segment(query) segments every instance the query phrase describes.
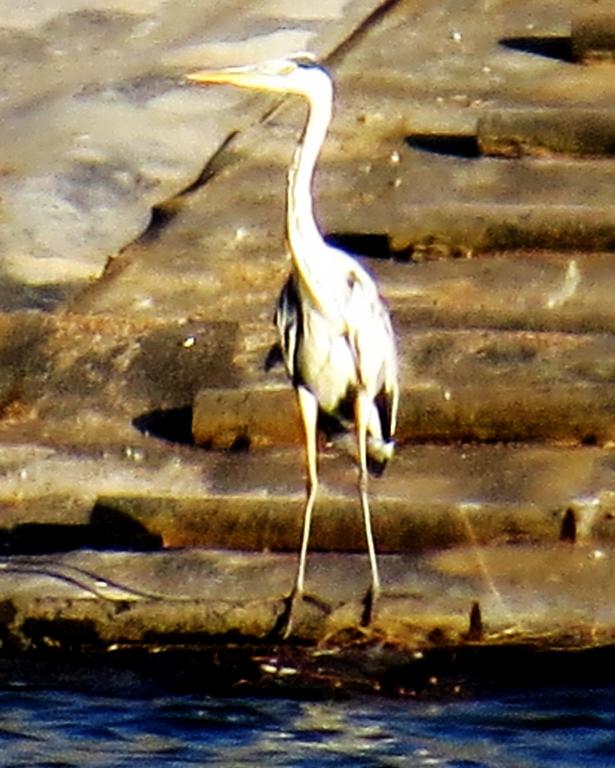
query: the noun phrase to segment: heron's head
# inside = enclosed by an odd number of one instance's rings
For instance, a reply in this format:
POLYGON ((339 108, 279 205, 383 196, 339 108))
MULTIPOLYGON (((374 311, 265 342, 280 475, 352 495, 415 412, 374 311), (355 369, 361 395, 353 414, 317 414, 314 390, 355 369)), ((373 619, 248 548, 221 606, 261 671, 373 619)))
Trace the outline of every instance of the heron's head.
POLYGON ((195 72, 186 76, 189 81, 199 84, 231 84, 248 89, 308 95, 321 86, 330 87, 330 77, 323 68, 319 66, 310 54, 299 54, 293 57, 269 60, 258 64, 231 67, 220 69, 208 69, 195 72))

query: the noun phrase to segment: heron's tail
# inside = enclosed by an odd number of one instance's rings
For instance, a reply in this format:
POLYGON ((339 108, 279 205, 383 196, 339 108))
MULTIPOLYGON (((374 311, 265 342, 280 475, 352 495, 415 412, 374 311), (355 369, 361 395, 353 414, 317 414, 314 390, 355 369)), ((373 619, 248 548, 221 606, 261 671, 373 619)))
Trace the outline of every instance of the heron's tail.
POLYGON ((393 439, 384 440, 368 435, 367 444, 367 467, 371 475, 378 477, 382 474, 388 462, 392 457, 394 451, 395 443, 393 439))

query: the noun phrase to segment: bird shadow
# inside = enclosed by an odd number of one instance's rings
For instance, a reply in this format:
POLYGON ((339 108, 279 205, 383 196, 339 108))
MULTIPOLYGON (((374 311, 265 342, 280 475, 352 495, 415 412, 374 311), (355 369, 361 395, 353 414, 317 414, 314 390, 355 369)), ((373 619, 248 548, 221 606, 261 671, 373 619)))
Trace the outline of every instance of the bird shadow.
POLYGON ((19 524, 9 529, 0 529, 0 551, 4 556, 25 555, 42 555, 57 554, 86 549, 97 551, 154 551, 162 548, 162 539, 160 535, 151 532, 140 522, 124 512, 101 503, 95 502, 87 522, 70 524, 30 522, 19 524))
MULTIPOLYGON (((196 443, 192 431, 192 424, 193 410, 192 406, 184 406, 179 408, 157 409, 143 413, 132 420, 132 426, 145 435, 172 444, 186 446, 202 450, 211 449, 211 445, 206 443, 196 443)), ((233 453, 241 453, 250 449, 251 440, 248 434, 238 433, 228 450, 233 453)))

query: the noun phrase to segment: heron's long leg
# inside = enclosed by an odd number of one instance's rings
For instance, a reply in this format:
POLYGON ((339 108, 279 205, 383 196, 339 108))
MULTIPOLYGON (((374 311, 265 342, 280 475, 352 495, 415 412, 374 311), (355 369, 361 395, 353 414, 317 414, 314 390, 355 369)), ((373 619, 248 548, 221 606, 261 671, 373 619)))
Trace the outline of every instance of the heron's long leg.
POLYGON ((390 431, 392 437, 395 433, 396 429, 397 414, 399 402, 399 388, 396 382, 392 390, 391 405, 391 418, 390 431))
POLYGON ((297 397, 305 436, 307 477, 306 482, 306 501, 303 520, 303 528, 298 565, 294 588, 294 593, 298 596, 303 593, 307 554, 310 532, 312 514, 318 487, 317 464, 317 432, 318 402, 314 395, 304 387, 300 386, 297 390, 297 397))
POLYGON ((300 386, 297 390, 298 402, 305 435, 307 472, 306 499, 304 511, 302 536, 298 564, 293 589, 285 600, 285 607, 275 624, 272 636, 286 638, 290 635, 292 627, 292 617, 295 604, 302 599, 304 588, 305 572, 312 514, 318 487, 317 468, 317 452, 316 448, 318 403, 313 394, 308 390, 300 386))
POLYGON ((312 521, 312 512, 318 489, 318 476, 316 448, 316 430, 318 418, 318 401, 310 391, 304 387, 297 387, 297 400, 305 434, 305 454, 307 469, 306 498, 303 516, 303 531, 301 535, 301 546, 294 585, 291 592, 284 601, 285 606, 283 611, 276 622, 272 632, 273 636, 287 638, 290 634, 292 627, 294 605, 303 597, 303 588, 305 581, 305 565, 312 521))
POLYGON ((362 623, 367 624, 371 621, 372 606, 380 591, 380 581, 376 553, 373 536, 367 489, 368 476, 367 471, 367 428, 372 407, 372 399, 365 393, 359 393, 356 398, 355 413, 359 461, 359 492, 364 521, 364 525, 368 552, 371 569, 372 581, 370 589, 366 597, 365 609, 362 623))

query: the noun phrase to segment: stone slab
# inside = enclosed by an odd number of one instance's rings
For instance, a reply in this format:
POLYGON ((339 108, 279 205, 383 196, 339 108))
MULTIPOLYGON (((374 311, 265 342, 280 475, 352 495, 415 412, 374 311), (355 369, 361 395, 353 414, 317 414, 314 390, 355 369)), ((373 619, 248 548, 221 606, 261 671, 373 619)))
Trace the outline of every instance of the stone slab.
MULTIPOLYGON (((138 645, 149 650, 205 646, 226 637, 271 643, 273 624, 282 607, 281 600, 292 579, 294 558, 274 555, 187 551, 143 555, 118 553, 77 553, 49 558, 16 558, 0 562, 0 626, 4 643, 30 650, 114 650, 138 645)), ((614 621, 610 586, 613 579, 613 551, 583 549, 497 546, 475 550, 472 546, 443 553, 428 553, 418 558, 382 557, 384 588, 374 625, 358 633, 364 642, 372 639, 398 648, 406 657, 437 646, 505 643, 512 647, 529 638, 542 649, 605 645, 613 641, 614 621), (474 613, 474 636, 471 635, 470 614, 474 613)), ((366 579, 365 560, 349 555, 339 556, 313 555, 308 576, 311 599, 300 606, 294 639, 308 641, 344 645, 343 636, 353 637, 366 579)))
MULTIPOLYGON (((397 324, 402 390, 397 438, 402 444, 412 440, 555 441, 609 443, 615 439, 615 405, 612 380, 615 373, 615 346, 610 336, 523 331, 413 329, 411 325, 397 324)), ((301 427, 289 385, 278 387, 266 384, 264 375, 261 385, 236 388, 204 388, 199 391, 194 401, 192 427, 197 444, 220 448, 243 445, 260 446, 301 442, 301 427)), ((262 349, 259 355, 263 361, 267 350, 262 349)))
MULTIPOLYGON (((36 671, 43 657, 90 659, 137 651, 172 668, 178 653, 216 668, 240 669, 224 679, 229 686, 259 680, 271 691, 293 676, 321 691, 348 684, 356 672, 365 690, 413 691, 457 657, 511 670, 529 646, 553 654, 566 649, 559 671, 581 650, 613 650, 613 455, 610 447, 501 444, 521 437, 608 443, 610 439, 613 213, 613 161, 556 157, 491 158, 478 155, 477 128, 481 115, 540 109, 611 109, 615 85, 609 66, 570 62, 570 21, 578 3, 491 2, 487 21, 471 2, 403 2, 327 7, 318 19, 296 6, 280 37, 280 14, 258 7, 248 39, 243 6, 218 4, 213 18, 180 4, 118 14, 106 10, 32 19, 22 7, 17 27, 0 38, 9 63, 26 51, 25 70, 7 67, 14 88, 2 103, 4 146, 16 155, 2 173, 3 308, 33 307, 38 311, 0 318, 0 545, 5 556, 0 563, 0 668, 25 658, 36 671), (329 58, 337 83, 337 110, 315 184, 318 216, 327 234, 371 238, 387 260, 374 266, 400 331, 404 368, 403 443, 385 476, 370 487, 386 592, 371 631, 356 626, 368 577, 353 461, 340 446, 325 447, 308 574, 309 590, 317 599, 302 604, 293 643, 282 649, 270 636, 293 578, 304 494, 302 450, 293 445, 249 450, 244 430, 232 451, 201 451, 190 444, 190 407, 198 391, 262 394, 262 355, 272 340, 271 309, 286 271, 282 231, 284 174, 304 116, 301 107, 219 89, 188 89, 177 80, 187 69, 245 54, 272 54, 302 41, 329 58), (435 435, 445 444, 410 444, 435 435), (486 444, 454 443, 469 436, 486 444)), ((286 384, 275 407, 280 412, 293 396, 286 384)))
MULTIPOLYGON (((296 552, 300 536, 304 493, 304 461, 301 447, 247 452, 205 451, 187 448, 160 450, 154 438, 141 440, 131 451, 83 452, 56 449, 36 452, 26 444, 0 453, 2 526, 0 541, 4 552, 16 554, 66 551, 74 548, 154 550, 160 547, 205 547, 296 552)), ((376 537, 379 552, 416 552, 471 543, 556 544, 562 539, 599 547, 612 542, 615 480, 612 450, 593 447, 569 448, 538 445, 475 445, 417 445, 400 447, 384 475, 369 484, 376 537)), ((364 552, 364 538, 357 492, 357 474, 354 458, 338 445, 320 452, 320 488, 311 541, 313 549, 364 552)))
POLYGON ((596 157, 609 157, 615 155, 615 112, 605 110, 544 108, 539 110, 516 110, 486 113, 478 119, 477 138, 479 150, 486 155, 517 157, 525 155, 543 156, 551 154, 560 154, 596 157))
POLYGON ((606 2, 595 4, 594 8, 579 10, 572 22, 571 37, 573 54, 577 60, 585 61, 600 60, 612 60, 615 56, 615 15, 606 2))

